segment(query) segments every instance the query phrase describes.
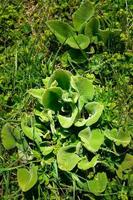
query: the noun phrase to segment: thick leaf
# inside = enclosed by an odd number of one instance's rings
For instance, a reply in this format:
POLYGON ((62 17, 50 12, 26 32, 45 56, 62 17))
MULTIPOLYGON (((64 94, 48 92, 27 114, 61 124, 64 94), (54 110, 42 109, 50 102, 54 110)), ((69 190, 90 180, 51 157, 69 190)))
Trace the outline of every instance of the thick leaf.
POLYGON ((88 21, 85 27, 85 35, 87 35, 90 39, 94 36, 97 36, 99 29, 100 24, 98 19, 95 17, 94 17, 90 19, 89 22, 88 21))
POLYGON ((55 81, 59 84, 57 86, 63 89, 64 90, 69 90, 70 86, 71 75, 73 75, 69 72, 64 70, 59 69, 57 70, 56 70, 50 78, 49 83, 49 88, 53 82, 55 81))
POLYGON ((74 13, 72 17, 74 26, 77 31, 80 31, 84 23, 88 21, 94 14, 95 9, 93 4, 89 1, 88 0, 84 2, 83 2, 78 10, 74 13))
POLYGON ((84 170, 86 170, 94 167, 97 163, 97 162, 99 155, 94 156, 91 160, 92 161, 88 161, 87 157, 84 157, 78 164, 78 168, 84 170))
POLYGON ((111 130, 106 130, 104 131, 104 135, 109 139, 115 142, 116 145, 123 145, 124 147, 128 145, 130 143, 131 139, 130 134, 129 132, 125 132, 122 130, 113 129, 111 130))
POLYGON ((41 104, 42 104, 42 97, 45 91, 45 89, 43 88, 39 88, 41 89, 30 89, 28 92, 29 94, 38 99, 41 104))
POLYGON ((18 169, 17 173, 17 177, 18 183, 23 192, 25 192, 29 190, 36 184, 37 180, 37 173, 38 167, 36 166, 31 166, 33 167, 29 170, 25 169, 27 168, 22 168, 18 169))
MULTIPOLYGON (((88 117, 87 120, 84 116, 84 118, 80 118, 75 122, 75 126, 80 127, 86 125, 86 126, 90 126, 95 123, 97 122, 101 115, 103 110, 103 105, 99 104, 101 103, 95 102, 89 102, 91 103, 87 103, 85 107, 85 109, 86 109, 88 113, 88 117)), ((84 100, 85 99, 81 98, 79 100, 79 111, 84 112, 84 111, 85 110, 81 111, 83 107, 84 105, 84 100)))
POLYGON ((70 49, 68 52, 69 58, 68 56, 69 62, 78 63, 78 64, 83 63, 87 61, 87 56, 85 52, 81 52, 81 50, 74 49, 70 49))
POLYGON ((101 129, 96 129, 92 131, 91 132, 90 128, 87 128, 85 129, 81 131, 80 131, 78 136, 79 136, 83 144, 86 149, 92 152, 94 152, 98 151, 101 145, 103 144, 104 140, 104 134, 99 130, 101 129))
POLYGON ((123 177, 123 172, 128 169, 133 169, 133 155, 129 154, 126 154, 124 161, 122 162, 117 171, 116 171, 119 178, 122 179, 123 177))
POLYGON ((78 162, 79 162, 80 158, 75 152, 76 152, 76 147, 72 145, 64 147, 61 147, 57 154, 57 159, 58 165, 60 169, 66 171, 70 171, 75 167, 78 162))
POLYGON ((53 151, 55 146, 47 146, 43 147, 40 147, 40 149, 43 155, 45 156, 49 154, 53 151))
POLYGON ((41 137, 42 135, 42 131, 40 129, 36 128, 31 116, 27 116, 26 114, 22 117, 21 122, 21 127, 25 135, 30 139, 37 142, 41 142, 42 141, 41 137), (29 125, 30 123, 30 127, 29 125))
POLYGON ((62 115, 59 115, 57 116, 60 124, 63 128, 70 128, 73 124, 75 120, 78 113, 78 109, 79 108, 75 107, 72 112, 72 116, 70 117, 66 117, 62 115))
POLYGON ((85 108, 89 114, 90 116, 87 120, 86 124, 87 126, 91 126, 93 124, 97 122, 101 115, 103 111, 104 107, 103 105, 97 102, 89 102, 91 103, 87 103, 85 107, 85 108))
POLYGON ((8 123, 6 123, 3 127, 1 133, 1 137, 3 146, 8 150, 9 150, 15 147, 16 145, 15 137, 13 135, 13 127, 8 123))
POLYGON ((102 172, 103 173, 97 173, 93 180, 88 181, 88 185, 90 192, 96 195, 100 195, 98 194, 101 193, 105 191, 108 181, 107 178, 106 173, 102 172))
POLYGON ((50 21, 46 21, 48 22, 46 23, 50 29, 55 35, 60 42, 63 43, 70 37, 75 34, 74 31, 74 29, 68 24, 67 23, 56 20, 48 20, 50 21))
POLYGON ((88 78, 80 77, 74 77, 73 75, 71 82, 72 86, 79 94, 79 96, 83 98, 86 103, 88 100, 92 100, 92 99, 94 95, 94 88, 92 83, 93 82, 87 79, 88 78))
POLYGON ((71 47, 75 49, 83 49, 87 48, 90 42, 90 39, 86 36, 82 34, 77 35, 73 36, 72 36, 67 39, 66 43, 71 47))
POLYGON ((43 105, 46 109, 50 109, 55 111, 60 110, 61 106, 60 99, 61 101, 62 93, 62 89, 57 87, 52 87, 48 89, 47 89, 43 95, 42 99, 42 103, 43 105))

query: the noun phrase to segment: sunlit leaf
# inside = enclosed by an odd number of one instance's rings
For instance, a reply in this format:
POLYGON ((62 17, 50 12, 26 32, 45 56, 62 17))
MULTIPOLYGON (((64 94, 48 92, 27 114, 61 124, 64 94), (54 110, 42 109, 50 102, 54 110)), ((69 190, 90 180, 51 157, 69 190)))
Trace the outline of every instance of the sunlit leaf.
POLYGON ((73 27, 72 27, 68 24, 64 22, 56 20, 48 20, 50 21, 46 21, 48 22, 46 23, 50 29, 55 35, 60 42, 63 43, 70 37, 75 34, 74 31, 73 27))
POLYGON ((90 102, 86 104, 85 108, 89 114, 90 116, 87 120, 86 124, 87 126, 91 126, 93 124, 97 122, 101 115, 103 111, 104 107, 103 105, 97 102, 90 102))
POLYGON ((71 75, 73 75, 69 72, 64 70, 59 69, 57 70, 56 70, 50 78, 49 83, 49 88, 53 82, 55 81, 59 84, 57 86, 63 89, 64 90, 69 90, 70 86, 71 75))
POLYGON ((89 20, 94 14, 95 9, 94 6, 91 2, 87 0, 88 1, 84 1, 81 5, 79 9, 72 15, 73 23, 76 30, 79 31, 81 30, 83 24, 89 20))
POLYGON ((45 156, 49 154, 54 150, 54 146, 46 146, 44 147, 40 147, 40 149, 43 155, 45 155, 45 156))
POLYGON ((72 126, 78 113, 78 109, 79 108, 75 107, 72 112, 72 113, 71 117, 67 117, 59 114, 58 117, 57 115, 60 125, 64 128, 68 128, 72 126))
POLYGON ((66 43, 71 47, 75 49, 83 49, 87 48, 90 42, 90 39, 86 36, 82 34, 77 35, 73 36, 72 36, 67 39, 66 43))
POLYGON ((78 164, 78 168, 84 170, 86 170, 94 167, 97 163, 97 162, 99 155, 94 156, 91 160, 92 161, 88 161, 87 157, 83 157, 79 163, 78 164))
POLYGON ((43 105, 46 109, 50 109, 56 111, 56 110, 60 110, 61 106, 60 99, 61 101, 62 92, 61 88, 55 87, 50 87, 52 88, 48 88, 43 95, 42 99, 42 103, 43 105))
POLYGON ((33 167, 29 170, 25 169, 27 168, 22 168, 18 169, 17 173, 17 177, 18 183, 23 192, 25 192, 29 190, 36 184, 37 180, 37 173, 38 167, 36 166, 31 166, 33 167))
POLYGON ((15 147, 16 145, 15 136, 14 138, 13 133, 14 129, 13 131, 13 126, 12 126, 8 123, 6 123, 3 127, 1 133, 1 137, 3 146, 8 150, 9 150, 15 147))
POLYGON ((73 75, 71 82, 73 88, 79 93, 80 97, 81 97, 83 98, 85 102, 89 100, 93 100, 92 99, 94 95, 94 88, 92 83, 93 82, 87 79, 88 78, 80 77, 74 77, 73 75))
POLYGON ((97 173, 94 178, 93 180, 88 181, 88 185, 90 192, 96 195, 100 195, 98 194, 101 193, 105 191, 108 181, 107 178, 106 173, 102 172, 103 173, 97 173))
POLYGON ((39 100, 40 103, 42 103, 42 98, 43 94, 45 91, 45 89, 43 88, 39 88, 41 89, 32 89, 28 90, 28 93, 39 100))
POLYGON ((78 162, 79 162, 80 158, 75 152, 76 152, 76 147, 72 145, 69 146, 61 147, 57 154, 57 159, 58 165, 60 169, 66 171, 70 171, 75 167, 78 162))
POLYGON ((98 151, 101 145, 103 144, 104 140, 104 134, 99 130, 101 129, 95 129, 91 131, 90 128, 87 128, 79 132, 78 136, 79 136, 85 148, 89 151, 94 152, 98 151))
POLYGON ((127 153, 125 157, 123 162, 122 162, 120 166, 119 164, 119 167, 117 171, 116 171, 119 178, 122 179, 123 177, 123 172, 128 169, 133 169, 133 155, 127 153))
POLYGON ((21 122, 21 127, 25 135, 30 139, 37 142, 41 142, 42 141, 41 137, 42 135, 42 131, 40 129, 36 128, 33 120, 31 116, 27 116, 26 114, 22 117, 21 122))
POLYGON ((124 131, 120 129, 120 130, 115 129, 109 130, 108 129, 104 131, 104 135, 109 139, 115 142, 116 145, 123 145, 124 147, 128 145, 130 142, 131 141, 130 132, 126 131, 128 132, 124 132, 124 131))

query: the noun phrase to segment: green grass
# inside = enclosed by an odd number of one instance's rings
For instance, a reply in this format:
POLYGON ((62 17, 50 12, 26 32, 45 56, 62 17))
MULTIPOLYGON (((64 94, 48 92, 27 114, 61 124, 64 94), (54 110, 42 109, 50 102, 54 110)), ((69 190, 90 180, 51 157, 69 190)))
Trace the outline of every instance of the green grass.
MULTIPOLYGON (((51 75, 56 68, 60 68, 67 69, 74 74, 78 74, 93 80, 95 87, 95 100, 104 104, 105 108, 99 122, 93 127, 104 128, 113 128, 122 129, 124 132, 133 131, 133 111, 132 107, 133 89, 132 82, 133 70, 132 72, 133 64, 132 65, 133 58, 132 35, 133 31, 132 24, 132 6, 131 1, 120 1, 116 0, 102 1, 93 1, 98 3, 98 12, 104 19, 108 18, 104 25, 110 24, 111 28, 122 28, 121 42, 125 44, 124 52, 120 43, 112 43, 113 52, 109 49, 105 49, 97 46, 97 53, 92 54, 88 54, 88 58, 89 62, 79 65, 71 63, 61 62, 61 55, 69 48, 61 46, 45 24, 46 21, 52 19, 59 19, 69 23, 73 12, 78 8, 81 2, 80 0, 46 1, 41 0, 37 1, 32 0, 28 1, 16 0, 13 1, 5 0, 0 4, 0 22, 1 26, 0 35, 0 94, 0 133, 4 124, 8 122, 15 127, 20 126, 22 113, 31 113, 37 104, 35 99, 31 98, 27 92, 30 88, 40 88, 43 84, 42 79, 51 75), (116 45, 118 48, 116 51, 116 45)), ((23 148, 24 154, 18 156, 17 148, 7 151, 3 146, 0 139, 0 198, 3 200, 34 199, 42 200, 40 199, 60 200, 103 199, 107 200, 114 199, 126 200, 133 197, 132 186, 132 170, 127 168, 124 172, 124 180, 120 180, 116 174, 116 170, 124 159, 126 153, 132 154, 133 145, 132 138, 130 144, 126 147, 118 146, 111 142, 107 143, 99 152, 107 161, 101 166, 95 167, 89 172, 77 171, 77 178, 84 182, 87 180, 87 174, 91 178, 99 171, 105 170, 110 181, 105 192, 97 196, 80 188, 77 180, 73 178, 71 173, 66 173, 59 169, 56 161, 49 165, 39 161, 38 149, 32 141, 28 140, 29 145, 36 151, 37 159, 30 160, 30 149, 23 148), (18 185, 17 178, 17 169, 23 167, 28 167, 33 164, 39 165, 38 176, 38 183, 29 191, 24 194, 18 185), (26 159, 21 159, 25 155, 26 159)), ((131 139, 133 136, 131 132, 131 139)))

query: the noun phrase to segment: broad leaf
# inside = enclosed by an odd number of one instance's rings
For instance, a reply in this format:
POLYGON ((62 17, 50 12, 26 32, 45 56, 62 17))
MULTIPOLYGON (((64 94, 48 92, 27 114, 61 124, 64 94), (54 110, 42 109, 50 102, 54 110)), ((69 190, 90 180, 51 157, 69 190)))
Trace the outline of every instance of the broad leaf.
POLYGON ((53 151, 55 146, 47 146, 43 147, 40 147, 40 149, 43 155, 46 156, 52 152, 53 151))
POLYGON ((14 138, 13 133, 14 129, 13 131, 13 126, 12 126, 8 123, 6 123, 3 127, 1 133, 1 137, 3 146, 8 150, 9 150, 15 147, 16 145, 15 136, 14 138))
POLYGON ((91 126, 93 124, 97 122, 101 115, 103 111, 104 107, 103 105, 97 102, 90 102, 86 104, 85 108, 90 116, 87 120, 86 124, 87 126, 91 126))
MULTIPOLYGON (((86 109, 88 113, 88 117, 86 120, 85 116, 83 119, 83 117, 78 119, 75 123, 75 126, 80 127, 85 125, 87 126, 91 126, 93 124, 97 122, 101 115, 104 107, 103 106, 103 105, 97 102, 90 102, 86 104, 85 109, 86 109)), ((81 98, 79 100, 79 111, 81 111, 81 115, 83 111, 84 113, 84 109, 82 112, 83 105, 84 107, 84 100, 85 99, 81 98)))
POLYGON ((39 88, 41 89, 30 89, 28 92, 29 94, 38 99, 41 104, 42 104, 42 97, 45 91, 45 89, 43 88, 39 88))
POLYGON ((42 99, 42 103, 43 105, 46 109, 50 109, 55 111, 60 110, 61 106, 61 102, 60 102, 62 95, 62 89, 57 87, 50 87, 52 88, 48 88, 43 95, 42 99))
POLYGON ((99 29, 100 24, 98 19, 95 17, 94 17, 90 19, 89 22, 88 21, 85 27, 85 35, 87 35, 90 39, 94 36, 97 36, 99 29))
POLYGON ((84 2, 83 2, 78 10, 74 13, 72 17, 74 26, 77 31, 80 31, 84 23, 88 21, 94 14, 95 9, 93 4, 89 1, 88 0, 84 2))
POLYGON ((122 179, 123 177, 123 172, 128 169, 133 169, 133 155, 129 154, 126 154, 124 161, 122 162, 117 171, 116 171, 119 178, 122 179))
POLYGON ((90 39, 86 36, 82 34, 77 35, 73 36, 72 36, 67 39, 66 43, 71 47, 75 49, 83 49, 87 48, 90 42, 90 39))
POLYGON ((87 79, 88 78, 80 77, 74 77, 73 75, 71 82, 72 86, 79 94, 79 96, 83 98, 86 103, 88 100, 92 100, 92 99, 94 95, 94 88, 92 83, 93 82, 87 79))
POLYGON ((69 90, 70 86, 71 75, 73 75, 69 72, 64 70, 59 69, 57 70, 56 70, 50 78, 49 83, 49 88, 53 82, 56 81, 58 85, 56 85, 64 90, 69 90))
POLYGON ((98 34, 99 40, 102 40, 106 46, 108 44, 110 36, 110 30, 108 29, 103 30, 99 29, 99 33, 98 34))
POLYGON ((90 128, 87 128, 85 129, 81 131, 80 131, 78 136, 79 136, 85 148, 89 151, 94 152, 98 151, 101 145, 103 144, 104 140, 104 134, 99 130, 101 129, 96 129, 92 131, 91 132, 90 128))
POLYGON ((128 145, 130 143, 131 139, 130 134, 129 132, 125 132, 122 130, 113 129, 111 130, 106 130, 104 131, 104 135, 109 139, 115 142, 116 145, 123 145, 124 147, 128 145))
POLYGON ((21 122, 21 127, 25 135, 30 139, 37 142, 37 143, 42 141, 41 137, 42 135, 42 131, 40 129, 36 128, 32 118, 31 116, 27 116, 26 114, 22 117, 21 122))
POLYGON ((17 177, 18 183, 23 192, 25 192, 29 190, 36 184, 37 180, 37 173, 38 167, 36 166, 31 166, 33 167, 29 170, 25 169, 27 168, 22 168, 18 169, 17 173, 17 177))
POLYGON ((78 109, 79 108, 75 107, 72 112, 72 116, 70 117, 66 117, 62 115, 58 114, 60 115, 57 116, 60 124, 63 128, 70 128, 73 124, 75 120, 78 113, 78 109))
POLYGON ((108 181, 107 178, 106 173, 102 172, 103 173, 97 173, 93 180, 88 181, 88 185, 90 192, 96 195, 100 195, 98 194, 101 193, 105 191, 108 181))
POLYGON ((66 171, 70 171, 75 167, 78 162, 79 162, 80 158, 75 152, 76 152, 76 147, 72 145, 69 146, 61 147, 57 154, 57 159, 58 165, 60 169, 66 171))
POLYGON ((67 23, 56 20, 48 20, 50 21, 46 21, 48 22, 46 23, 50 29, 55 35, 60 42, 63 43, 70 37, 75 34, 74 31, 74 29, 68 24, 67 23))
POLYGON ((70 49, 68 52, 68 58, 69 62, 77 63, 81 64, 79 63, 83 63, 87 61, 87 57, 86 53, 81 51, 81 50, 74 49, 70 49))
POLYGON ((82 159, 78 164, 78 168, 84 170, 85 170, 95 167, 95 166, 97 163, 97 162, 99 155, 94 156, 91 160, 92 161, 88 161, 87 157, 82 158, 82 159))

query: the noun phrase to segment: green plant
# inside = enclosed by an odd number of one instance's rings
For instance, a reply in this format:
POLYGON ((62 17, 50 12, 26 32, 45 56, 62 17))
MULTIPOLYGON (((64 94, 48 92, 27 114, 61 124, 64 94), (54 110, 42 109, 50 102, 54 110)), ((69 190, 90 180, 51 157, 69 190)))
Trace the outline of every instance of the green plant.
POLYGON ((112 42, 115 37, 119 38, 121 30, 110 29, 110 28, 101 29, 100 20, 101 20, 100 15, 98 15, 97 9, 97 5, 94 4, 87 0, 82 2, 80 7, 73 13, 72 18, 72 22, 73 26, 69 25, 68 23, 57 20, 51 20, 47 21, 47 25, 62 45, 69 45, 72 49, 69 50, 64 54, 62 59, 66 59, 73 62, 80 63, 87 61, 87 52, 83 51, 88 48, 88 50, 86 51, 95 51, 91 49, 93 45, 95 44, 100 44, 101 40, 104 44, 104 45, 110 47, 109 43, 113 43, 112 42), (78 57, 77 59, 77 55, 78 53, 78 57))
MULTIPOLYGON (((2 130, 2 142, 5 148, 8 150, 16 146, 18 148, 18 152, 21 162, 24 162, 27 166, 32 161, 29 167, 30 171, 27 171, 27 167, 25 167, 18 169, 17 177, 19 185, 24 192, 30 190, 40 179, 43 175, 43 171, 39 173, 38 169, 46 170, 51 165, 56 165, 55 183, 61 184, 65 184, 65 180, 62 179, 60 174, 62 173, 66 176, 73 182, 75 182, 77 190, 85 191, 90 196, 92 194, 97 196, 105 191, 108 183, 108 180, 106 172, 101 172, 101 170, 94 172, 93 169, 100 169, 100 165, 107 166, 111 170, 116 167, 108 160, 107 156, 103 157, 102 154, 107 151, 119 158, 119 153, 116 152, 116 149, 110 149, 112 145, 108 148, 106 142, 114 141, 114 145, 119 146, 122 144, 125 148, 131 141, 130 133, 128 135, 121 131, 122 134, 117 135, 118 130, 103 130, 97 125, 95 125, 101 116, 103 109, 103 104, 93 101, 95 89, 92 83, 89 79, 75 75, 75 76, 69 72, 64 70, 58 69, 49 77, 43 80, 44 87, 37 89, 31 89, 27 92, 38 100, 32 113, 23 113, 21 120, 21 127, 15 127, 9 124, 5 124, 2 130), (26 176, 30 177, 29 182, 25 181, 26 176), (84 178, 84 171, 88 175, 84 178), (32 176, 34 172, 37 176, 32 176), (10 143, 7 139, 11 138, 10 143), (33 165, 34 160, 36 164, 33 165)), ((48 178, 45 177, 43 183, 47 185, 46 180, 50 183, 53 177, 52 172, 48 170, 48 178)), ((123 172, 119 166, 118 175, 123 172)), ((126 169, 130 169, 133 165, 129 165, 126 169)), ((123 163, 121 167, 126 166, 123 163)), ((113 159, 112 155, 109 159, 113 159)))

